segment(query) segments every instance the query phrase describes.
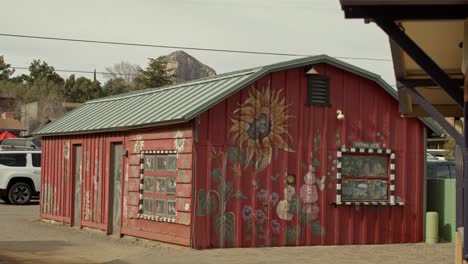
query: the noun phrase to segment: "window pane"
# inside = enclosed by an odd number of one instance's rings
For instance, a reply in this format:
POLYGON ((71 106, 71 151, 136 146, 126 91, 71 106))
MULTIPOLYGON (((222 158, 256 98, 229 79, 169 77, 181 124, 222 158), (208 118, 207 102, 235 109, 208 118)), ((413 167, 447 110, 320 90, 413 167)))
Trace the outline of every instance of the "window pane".
POLYGON ((168 168, 167 166, 168 171, 176 171, 177 169, 177 156, 175 155, 169 155, 168 158, 168 168))
POLYGON ((174 200, 168 200, 168 216, 176 216, 176 201, 174 200))
POLYGON ((26 165, 26 154, 15 154, 11 153, 13 154, 0 154, 0 164, 2 165, 16 167, 25 167, 26 165))
POLYGON ((388 160, 386 156, 370 156, 348 155, 343 156, 342 164, 343 176, 356 176, 379 177, 386 177, 388 168, 388 160))
POLYGON ((156 180, 156 193, 163 194, 167 193, 166 192, 166 178, 162 177, 157 177, 156 180))
POLYGON ((157 158, 157 171, 166 171, 167 169, 167 156, 165 155, 158 155, 157 158))
POLYGON ((437 178, 442 178, 446 179, 450 178, 450 174, 449 170, 448 165, 444 164, 440 164, 437 168, 437 178))
POLYGON ((343 201, 362 201, 383 200, 387 200, 387 181, 379 180, 348 180, 344 179, 342 182, 342 197, 343 201))
POLYGON ((154 192, 154 177, 149 176, 145 176, 144 179, 144 192, 146 192, 150 193, 154 192))
POLYGON ((167 178, 166 179, 166 193, 169 194, 175 194, 176 190, 176 177, 169 177, 167 178))
POLYGON ((154 215, 153 202, 154 201, 150 198, 144 198, 143 203, 143 213, 146 214, 150 215, 154 215))
POLYGON ((41 154, 32 154, 32 162, 34 167, 40 167, 41 165, 41 154))
POLYGON ((162 199, 155 199, 156 209, 156 215, 163 216, 167 215, 166 214, 166 200, 162 199))
POLYGON ((154 157, 156 156, 152 155, 145 155, 144 159, 145 161, 145 171, 154 171, 154 157))

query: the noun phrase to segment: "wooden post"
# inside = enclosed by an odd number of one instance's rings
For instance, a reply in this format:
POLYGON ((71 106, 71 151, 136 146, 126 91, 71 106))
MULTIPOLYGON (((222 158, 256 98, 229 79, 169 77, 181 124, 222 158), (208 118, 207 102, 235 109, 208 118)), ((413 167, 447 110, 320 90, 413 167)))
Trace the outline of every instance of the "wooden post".
MULTIPOLYGON (((468 137, 468 125, 466 121, 468 120, 468 78, 465 77, 464 88, 464 123, 463 127, 464 127, 463 131, 464 137, 464 149, 463 158, 464 156, 463 162, 464 166, 463 167, 463 174, 464 178, 463 180, 464 186, 468 186, 468 170, 464 164, 468 164, 468 140, 466 140, 468 137)), ((468 259, 468 247, 464 247, 464 241, 468 241, 468 232, 463 232, 462 247, 463 245, 463 259, 466 260, 468 259)), ((463 207, 463 213, 468 212, 468 192, 463 191, 464 200, 463 207)), ((468 218, 464 215, 463 219, 464 227, 468 225, 468 218)), ((468 64, 465 68, 465 73, 468 72, 468 64)))

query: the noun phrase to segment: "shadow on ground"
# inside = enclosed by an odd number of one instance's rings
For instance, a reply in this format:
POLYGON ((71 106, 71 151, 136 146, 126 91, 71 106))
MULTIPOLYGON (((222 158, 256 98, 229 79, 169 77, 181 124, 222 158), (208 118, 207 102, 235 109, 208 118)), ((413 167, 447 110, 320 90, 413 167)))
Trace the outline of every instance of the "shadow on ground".
POLYGON ((33 252, 52 251, 56 250, 60 247, 69 246, 70 244, 63 241, 45 240, 46 241, 37 240, 35 241, 10 241, 0 242, 0 255, 4 252, 33 252))

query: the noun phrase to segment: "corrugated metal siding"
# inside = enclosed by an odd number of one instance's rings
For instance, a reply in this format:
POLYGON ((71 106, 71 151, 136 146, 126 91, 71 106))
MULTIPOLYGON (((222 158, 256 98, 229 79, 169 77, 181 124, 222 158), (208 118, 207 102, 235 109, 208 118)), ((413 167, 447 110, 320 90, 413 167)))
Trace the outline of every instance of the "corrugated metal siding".
POLYGON ((43 138, 42 152, 41 189, 41 217, 43 218, 62 221, 70 224, 73 213, 73 208, 72 203, 74 198, 73 193, 74 176, 72 170, 73 166, 82 167, 81 199, 81 221, 75 225, 97 228, 107 231, 107 213, 108 207, 106 199, 108 195, 107 191, 109 172, 105 167, 109 155, 106 148, 106 143, 108 139, 121 136, 121 134, 109 133, 104 135, 100 134, 93 136, 47 137, 43 138), (82 164, 73 164, 73 145, 77 144, 82 146, 82 164))
POLYGON ((74 217, 74 183, 73 166, 82 167, 80 221, 75 226, 95 228, 108 232, 109 214, 109 207, 114 201, 109 200, 110 147, 113 142, 123 142, 123 151, 128 151, 128 157, 123 157, 122 184, 122 201, 121 234, 124 234, 189 246, 191 241, 190 225, 191 221, 192 171, 192 150, 193 140, 192 123, 186 123, 162 128, 130 131, 123 133, 100 133, 76 136, 43 137, 41 188, 41 218, 72 224, 74 217), (176 223, 168 223, 137 219, 140 191, 140 150, 135 151, 135 145, 137 141, 144 142, 143 150, 173 150, 175 137, 184 139, 184 147, 178 151, 180 161, 177 165, 179 174, 176 187, 177 213, 176 223), (74 164, 72 151, 75 144, 82 145, 82 164, 74 164))
POLYGON ((295 151, 290 153, 280 149, 274 152, 270 165, 260 172, 248 169, 236 176, 233 169, 237 163, 229 155, 228 149, 235 146, 229 133, 241 105, 245 107, 250 88, 244 89, 213 107, 201 116, 197 152, 196 208, 194 248, 223 247, 242 247, 307 245, 368 244, 418 242, 422 241, 423 205, 424 124, 417 119, 403 119, 398 112, 398 102, 374 82, 330 65, 321 64, 313 67, 319 72, 331 77, 331 107, 306 106, 306 77, 302 67, 272 73, 256 81, 253 86, 260 90, 269 85, 272 91, 284 89, 280 96, 285 96, 285 104, 289 106, 288 130, 292 140, 285 135, 281 135, 295 151), (378 142, 396 152, 396 195, 404 200, 404 206, 336 206, 330 204, 336 200, 336 152, 343 144, 350 148, 353 141, 378 142), (285 174, 296 174, 295 192, 299 193, 311 159, 311 152, 320 164, 315 171, 318 180, 327 174, 324 191, 318 190, 319 224, 323 227, 324 235, 317 234, 317 225, 303 225, 297 214, 289 221, 280 219, 276 211, 278 201, 271 198, 277 194, 280 200, 284 200, 285 174), (225 209, 215 202, 211 212, 206 212, 203 207, 207 207, 214 203, 199 204, 209 190, 223 191, 222 181, 212 175, 218 176, 217 168, 224 166, 210 156, 213 149, 218 150, 221 160, 227 155, 225 186, 231 185, 233 192, 240 191, 244 197, 228 199, 225 209), (261 211, 265 218, 242 214, 244 209, 250 207, 256 212, 261 211), (220 216, 231 221, 224 226, 227 233, 219 232, 220 216), (342 110, 346 118, 337 122, 336 109, 342 110))

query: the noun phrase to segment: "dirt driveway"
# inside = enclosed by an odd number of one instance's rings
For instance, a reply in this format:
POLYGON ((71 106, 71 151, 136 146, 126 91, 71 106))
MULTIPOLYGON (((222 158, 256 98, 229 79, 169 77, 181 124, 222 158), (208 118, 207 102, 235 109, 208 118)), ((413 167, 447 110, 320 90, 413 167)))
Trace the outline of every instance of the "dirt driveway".
POLYGON ((129 238, 120 239, 103 235, 96 232, 76 229, 56 224, 45 223, 38 220, 38 203, 27 206, 11 206, 0 203, 0 264, 27 263, 41 264, 50 263, 69 263, 73 264, 96 263, 113 263, 117 264, 136 263, 140 264, 145 263, 227 263, 263 263, 267 264, 282 263, 318 263, 322 264, 351 263, 377 263, 381 264, 400 263, 453 263, 454 245, 450 243, 439 244, 435 245, 415 244, 382 245, 376 246, 330 246, 275 248, 210 250, 198 251, 166 244, 129 238))

